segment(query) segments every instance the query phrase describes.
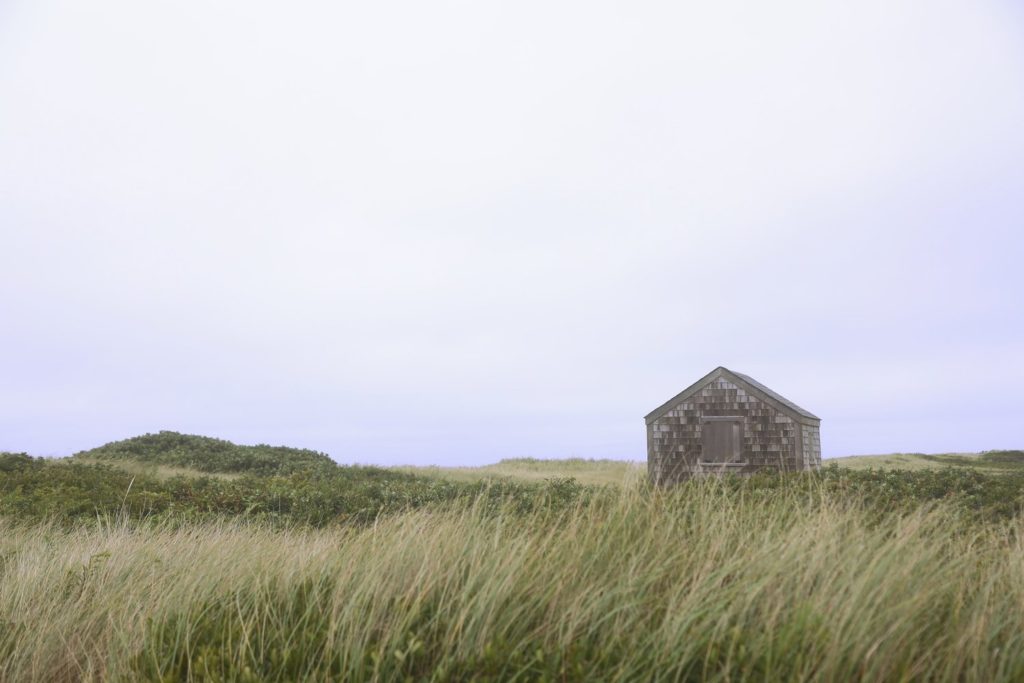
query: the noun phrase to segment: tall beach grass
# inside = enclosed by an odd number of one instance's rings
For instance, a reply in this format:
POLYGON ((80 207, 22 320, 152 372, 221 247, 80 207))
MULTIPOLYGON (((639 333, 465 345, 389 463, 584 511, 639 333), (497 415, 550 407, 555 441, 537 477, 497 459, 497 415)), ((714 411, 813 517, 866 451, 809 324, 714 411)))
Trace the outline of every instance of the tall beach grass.
POLYGON ((72 531, 48 525, 0 525, 0 681, 272 680, 845 681, 1024 681, 1024 549, 1020 524, 967 524, 942 505, 885 515, 797 487, 758 492, 709 482, 690 484, 667 494, 632 486, 586 498, 567 509, 539 509, 526 513, 473 502, 393 515, 366 527, 278 530, 232 522, 161 526, 103 522, 72 531))

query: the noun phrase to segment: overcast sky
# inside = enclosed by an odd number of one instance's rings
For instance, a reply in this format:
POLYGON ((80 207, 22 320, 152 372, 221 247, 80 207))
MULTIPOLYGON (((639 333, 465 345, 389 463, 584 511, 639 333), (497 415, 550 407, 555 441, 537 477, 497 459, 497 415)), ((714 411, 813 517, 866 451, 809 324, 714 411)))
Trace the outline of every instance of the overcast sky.
POLYGON ((515 456, 645 458, 643 415, 720 364, 750 375, 822 417, 823 453, 938 452, 1024 447, 1024 14, 1017 2, 974 0, 804 2, 488 1, 8 0, 0 3, 0 449, 57 456, 158 429, 320 449, 341 462, 479 464, 515 456))

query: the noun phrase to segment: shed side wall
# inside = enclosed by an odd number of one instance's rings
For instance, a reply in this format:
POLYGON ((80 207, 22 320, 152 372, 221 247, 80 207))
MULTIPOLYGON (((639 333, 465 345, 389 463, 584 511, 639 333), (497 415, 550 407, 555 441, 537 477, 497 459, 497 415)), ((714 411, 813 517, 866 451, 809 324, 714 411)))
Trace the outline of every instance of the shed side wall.
POLYGON ((820 432, 820 426, 802 425, 802 444, 805 463, 807 469, 817 469, 821 467, 821 455, 820 432))

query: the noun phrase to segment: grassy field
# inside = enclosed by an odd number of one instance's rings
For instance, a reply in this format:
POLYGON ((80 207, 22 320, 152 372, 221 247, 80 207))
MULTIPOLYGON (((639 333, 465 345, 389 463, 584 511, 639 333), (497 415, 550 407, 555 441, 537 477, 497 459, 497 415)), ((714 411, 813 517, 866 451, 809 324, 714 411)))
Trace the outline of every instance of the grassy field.
MULTIPOLYGON (((546 460, 522 458, 503 460, 494 464, 478 467, 399 467, 394 469, 409 473, 465 481, 476 481, 495 478, 508 478, 520 481, 541 481, 552 478, 575 478, 582 484, 605 485, 631 485, 646 475, 646 462, 615 460, 557 459, 546 460)), ((831 458, 822 462, 824 466, 834 465, 841 468, 855 470, 885 469, 904 470, 940 470, 946 468, 971 468, 992 473, 1024 471, 1024 451, 993 451, 985 453, 910 454, 902 453, 850 456, 831 458)))
POLYGON ((667 496, 625 489, 560 509, 526 513, 471 504, 396 514, 371 527, 276 531, 236 522, 169 528, 106 524, 72 531, 40 526, 6 528, 0 538, 3 573, 0 582, 0 658, 4 679, 13 681, 168 680, 608 680, 876 680, 1020 681, 1024 675, 1024 550, 1020 526, 967 525, 943 505, 889 516, 882 525, 860 506, 824 501, 797 489, 742 496, 711 481, 667 496))
POLYGON ((914 469, 830 467, 820 473, 687 482, 668 491, 647 487, 641 466, 613 461, 506 461, 484 468, 340 468, 309 452, 250 447, 166 433, 113 444, 60 462, 0 453, 0 681, 516 681, 1024 681, 1024 453, 1011 451, 968 456, 918 456, 930 465, 914 469))
MULTIPOLYGON (((552 479, 573 478, 583 485, 632 485, 646 476, 646 462, 599 459, 549 459, 517 458, 477 467, 395 466, 387 469, 397 472, 448 481, 474 483, 492 480, 511 480, 519 482, 541 482, 552 479)), ((995 461, 983 453, 915 454, 892 453, 894 454, 847 456, 823 460, 824 467, 832 465, 845 469, 856 470, 886 469, 901 470, 939 470, 950 467, 959 468, 972 468, 994 473, 1024 469, 1024 460, 1005 462, 995 461)), ((85 454, 56 461, 65 464, 106 464, 133 474, 166 479, 178 476, 195 477, 210 476, 225 479, 233 479, 243 476, 244 472, 204 471, 193 468, 127 459, 101 459, 85 454)))
POLYGON ((832 464, 845 468, 861 470, 876 468, 911 470, 954 468, 971 468, 993 473, 1019 472, 1024 470, 1024 451, 990 451, 981 453, 913 454, 898 453, 882 455, 866 455, 835 458, 823 461, 825 465, 832 464))
POLYGON ((823 461, 823 465, 835 464, 840 467, 861 470, 875 468, 885 468, 915 470, 926 469, 934 469, 944 467, 940 462, 926 458, 921 454, 910 454, 892 453, 894 454, 849 456, 828 459, 823 461))
POLYGON ((524 482, 538 482, 555 478, 573 478, 585 485, 631 485, 646 476, 646 464, 628 461, 575 459, 545 460, 529 458, 506 459, 494 464, 478 467, 416 467, 410 466, 393 468, 399 471, 424 476, 437 477, 455 481, 474 482, 485 480, 506 478, 524 482))
MULTIPOLYGON (((547 459, 517 458, 477 467, 397 466, 387 468, 393 471, 419 476, 458 482, 477 482, 506 479, 521 482, 542 482, 549 479, 572 478, 585 485, 632 485, 646 476, 646 463, 633 461, 599 459, 547 459)), ((1012 471, 1024 468, 1024 461, 1004 463, 989 461, 982 453, 920 454, 894 454, 846 456, 824 460, 823 466, 833 465, 850 470, 889 469, 902 470, 937 470, 949 467, 982 469, 989 472, 1012 471)), ((202 471, 194 468, 143 462, 130 459, 100 459, 85 455, 56 461, 65 464, 106 464, 130 473, 164 479, 180 476, 193 477, 210 476, 225 479, 233 479, 243 476, 243 472, 202 471)))
MULTIPOLYGON (((503 460, 494 464, 478 467, 398 467, 393 469, 407 473, 467 482, 504 478, 525 482, 535 482, 553 478, 574 478, 581 483, 591 485, 632 485, 646 475, 646 462, 614 460, 559 459, 546 460, 523 458, 503 460)), ((999 451, 986 453, 910 454, 896 453, 892 454, 851 456, 827 459, 822 464, 853 470, 887 469, 902 470, 940 470, 946 468, 973 468, 992 473, 1015 472, 1024 471, 1024 454, 1019 451, 999 451)))

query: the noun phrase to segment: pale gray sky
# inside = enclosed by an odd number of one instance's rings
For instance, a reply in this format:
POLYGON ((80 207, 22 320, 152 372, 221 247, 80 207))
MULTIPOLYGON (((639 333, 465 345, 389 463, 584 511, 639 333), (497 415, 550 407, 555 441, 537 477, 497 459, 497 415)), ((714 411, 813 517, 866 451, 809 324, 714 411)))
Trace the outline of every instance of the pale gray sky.
POLYGON ((159 428, 320 449, 342 462, 479 464, 510 456, 644 458, 643 415, 719 364, 749 374, 821 416, 825 456, 876 452, 973 450, 1024 446, 1024 273, 1024 13, 1011 1, 851 2, 271 2, 231 0, 8 0, 0 5, 0 448, 55 456, 159 428))

